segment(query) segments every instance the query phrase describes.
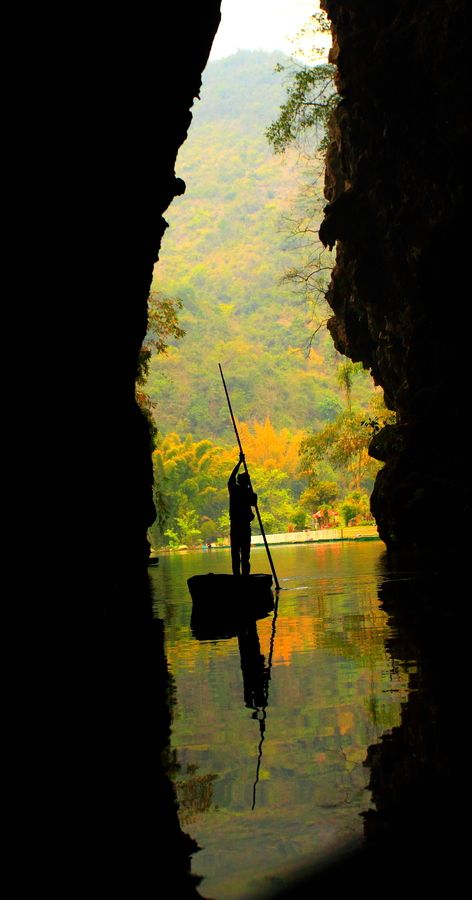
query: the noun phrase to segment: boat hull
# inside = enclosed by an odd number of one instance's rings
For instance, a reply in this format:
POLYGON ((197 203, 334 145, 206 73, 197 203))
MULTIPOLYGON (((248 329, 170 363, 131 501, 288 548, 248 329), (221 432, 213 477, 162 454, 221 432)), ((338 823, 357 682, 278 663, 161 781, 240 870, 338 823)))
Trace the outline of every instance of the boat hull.
POLYGON ((194 637, 203 640, 222 639, 236 636, 248 623, 266 617, 274 608, 274 601, 271 575, 256 574, 247 576, 238 576, 208 573, 210 574, 192 576, 187 582, 192 599, 191 629, 194 637))

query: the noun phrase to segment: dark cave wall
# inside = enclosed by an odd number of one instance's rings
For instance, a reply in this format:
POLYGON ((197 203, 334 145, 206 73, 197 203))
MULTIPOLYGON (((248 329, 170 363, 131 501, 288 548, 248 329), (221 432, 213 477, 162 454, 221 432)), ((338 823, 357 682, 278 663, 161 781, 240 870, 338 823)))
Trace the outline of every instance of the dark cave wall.
POLYGON ((201 78, 220 19, 220 0, 210 0, 204 4, 187 4, 172 11, 166 3, 135 10, 131 16, 124 11, 101 23, 88 43, 84 81, 80 87, 86 130, 94 158, 86 168, 87 196, 92 198, 88 213, 86 262, 82 271, 81 309, 86 296, 90 309, 90 331, 99 338, 92 351, 89 334, 86 341, 90 363, 102 392, 97 406, 97 384, 91 387, 87 415, 97 415, 96 428, 91 429, 90 464, 87 468, 95 479, 92 507, 96 514, 88 518, 86 529, 87 540, 96 541, 104 556, 111 554, 132 570, 148 557, 147 528, 153 520, 151 447, 147 423, 137 407, 134 394, 138 355, 147 326, 147 301, 153 273, 167 224, 163 215, 175 196, 185 191, 184 182, 175 175, 176 157, 191 124, 193 102, 199 96, 201 78), (107 356, 105 385, 97 376, 105 367, 100 358, 100 339, 103 359, 107 356))
POLYGON ((333 28, 332 61, 337 64, 337 82, 341 100, 331 124, 331 144, 327 159, 325 193, 328 203, 319 236, 325 245, 336 246, 336 262, 327 297, 334 314, 328 326, 338 350, 371 370, 375 382, 383 387, 387 406, 397 414, 397 425, 384 427, 371 442, 370 454, 385 463, 377 478, 370 504, 387 548, 428 553, 432 524, 442 520, 439 510, 446 503, 451 536, 456 541, 467 520, 470 500, 463 485, 464 448, 458 432, 468 402, 466 384, 467 302, 463 296, 468 273, 468 229, 466 217, 470 138, 469 34, 466 3, 460 0, 450 2, 351 0, 325 0, 323 4, 333 28))
POLYGON ((36 738, 30 720, 23 745, 34 752, 18 779, 21 784, 32 767, 36 783, 33 795, 33 840, 21 852, 37 878, 42 865, 54 895, 96 884, 107 893, 167 896, 170 884, 178 897, 198 897, 188 858, 197 848, 179 828, 175 796, 162 759, 168 752, 171 717, 168 700, 172 685, 164 654, 164 626, 153 614, 153 598, 147 573, 147 527, 154 517, 149 429, 135 402, 135 381, 139 351, 146 331, 148 293, 166 227, 165 210, 185 185, 176 177, 176 158, 191 123, 192 110, 219 20, 220 1, 180 5, 172 11, 165 3, 121 8, 73 11, 74 19, 62 66, 51 52, 55 80, 62 88, 48 100, 55 126, 44 156, 53 161, 40 174, 48 189, 49 229, 43 227, 45 247, 55 255, 44 283, 44 308, 48 309, 55 284, 62 335, 46 334, 40 349, 53 360, 53 377, 40 401, 53 408, 56 429, 51 437, 42 424, 41 439, 52 459, 53 478, 43 477, 48 502, 55 509, 51 484, 57 485, 59 515, 54 518, 52 535, 42 524, 54 573, 38 575, 45 599, 40 611, 48 626, 38 630, 26 698, 35 684, 39 699, 36 738), (58 197, 51 217, 53 183, 58 197))

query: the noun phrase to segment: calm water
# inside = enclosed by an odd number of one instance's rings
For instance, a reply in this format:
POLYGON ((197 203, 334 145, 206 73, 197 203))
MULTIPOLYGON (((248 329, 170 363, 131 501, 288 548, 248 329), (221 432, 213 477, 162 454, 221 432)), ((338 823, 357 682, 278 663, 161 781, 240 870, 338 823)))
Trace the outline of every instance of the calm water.
MULTIPOLYGON (((401 705, 407 699, 409 674, 416 668, 414 659, 399 668, 389 656, 384 643, 391 635, 386 615, 379 606, 378 589, 386 578, 383 542, 375 542, 273 547, 272 554, 281 590, 273 612, 242 637, 205 641, 194 638, 190 625, 192 603, 185 580, 195 573, 231 572, 229 551, 206 551, 162 556, 158 567, 150 570, 155 592, 156 614, 164 620, 168 663, 173 682, 171 750, 181 826, 200 846, 192 859, 192 873, 201 876, 200 896, 220 900, 263 897, 283 885, 295 871, 363 839, 363 813, 372 807, 366 749, 400 722, 401 705)), ((252 572, 270 572, 264 548, 252 551, 252 572)))

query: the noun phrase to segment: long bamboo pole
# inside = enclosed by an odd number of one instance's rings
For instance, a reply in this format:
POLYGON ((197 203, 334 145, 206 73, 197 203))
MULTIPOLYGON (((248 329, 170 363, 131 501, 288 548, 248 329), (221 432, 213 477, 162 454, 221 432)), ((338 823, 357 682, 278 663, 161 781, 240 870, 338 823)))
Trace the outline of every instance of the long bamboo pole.
MULTIPOLYGON (((244 468, 249 480, 249 484, 252 490, 251 481, 243 451, 231 404, 222 369, 221 364, 219 364, 220 372, 227 400, 229 410, 239 448, 243 458, 244 468)), ((280 587, 266 537, 259 511, 257 503, 256 502, 255 508, 258 521, 268 558, 277 591, 280 587)))

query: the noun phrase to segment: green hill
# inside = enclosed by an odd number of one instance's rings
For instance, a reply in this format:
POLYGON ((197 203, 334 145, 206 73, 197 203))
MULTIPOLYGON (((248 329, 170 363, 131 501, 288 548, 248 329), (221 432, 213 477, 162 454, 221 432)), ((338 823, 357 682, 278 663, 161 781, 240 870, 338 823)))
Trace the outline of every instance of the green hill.
MULTIPOLYGON (((187 193, 175 200, 166 215, 168 224, 152 289, 183 300, 180 322, 187 335, 165 355, 152 358, 147 389, 156 406, 156 420, 161 432, 191 433, 197 438, 230 438, 227 409, 218 368, 222 364, 237 419, 244 421, 271 419, 275 426, 294 429, 318 427, 337 414, 345 401, 334 376, 340 359, 326 331, 320 333, 309 356, 305 351, 313 327, 306 306, 290 287, 279 282, 287 269, 299 263, 299 253, 285 226, 301 185, 301 169, 296 155, 276 157, 266 141, 265 130, 276 115, 285 95, 282 76, 274 71, 281 54, 244 51, 207 65, 200 101, 196 100, 192 127, 177 160, 177 174, 187 183, 187 193)), ((373 391, 368 374, 355 381, 359 400, 373 391)))

